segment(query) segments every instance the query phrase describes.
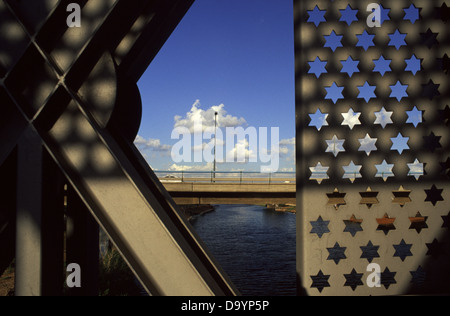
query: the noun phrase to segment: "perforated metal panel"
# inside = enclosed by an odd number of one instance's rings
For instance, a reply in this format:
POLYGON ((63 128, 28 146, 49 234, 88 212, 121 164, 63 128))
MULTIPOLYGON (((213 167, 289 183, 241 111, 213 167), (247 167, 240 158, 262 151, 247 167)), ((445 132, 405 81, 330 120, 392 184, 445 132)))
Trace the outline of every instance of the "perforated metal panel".
POLYGON ((450 240, 449 227, 450 205, 450 122, 449 64, 450 46, 449 9, 450 1, 436 0, 398 1, 378 1, 381 27, 370 27, 368 5, 376 1, 314 1, 295 1, 297 122, 298 188, 298 272, 302 291, 309 295, 388 295, 434 293, 450 293, 450 240), (381 287, 373 287, 373 270, 368 271, 368 266, 373 263, 381 268, 381 287))

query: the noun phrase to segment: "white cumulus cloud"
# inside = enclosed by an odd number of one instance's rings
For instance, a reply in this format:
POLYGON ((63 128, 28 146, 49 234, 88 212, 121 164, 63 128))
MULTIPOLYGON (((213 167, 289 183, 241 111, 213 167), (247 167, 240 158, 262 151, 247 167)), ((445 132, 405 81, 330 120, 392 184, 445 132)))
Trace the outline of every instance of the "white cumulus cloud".
POLYGON ((175 122, 174 127, 175 128, 183 127, 189 129, 190 133, 194 133, 194 128, 195 124, 202 124, 203 128, 202 133, 206 128, 210 128, 215 126, 215 113, 219 113, 217 119, 219 129, 220 128, 243 126, 247 126, 247 122, 244 118, 240 117, 233 116, 227 113, 225 109, 225 105, 221 104, 217 106, 213 106, 206 110, 201 109, 201 105, 198 99, 192 106, 191 110, 184 117, 180 116, 175 116, 174 119, 175 122))

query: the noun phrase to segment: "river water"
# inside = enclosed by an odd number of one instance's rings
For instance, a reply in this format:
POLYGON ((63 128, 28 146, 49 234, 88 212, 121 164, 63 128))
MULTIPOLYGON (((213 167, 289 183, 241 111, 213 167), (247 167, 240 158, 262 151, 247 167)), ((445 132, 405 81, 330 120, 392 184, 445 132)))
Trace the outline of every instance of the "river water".
POLYGON ((236 205, 218 205, 215 211, 193 219, 192 224, 212 254, 227 273, 243 296, 296 296, 296 214, 280 213, 258 206, 236 205))

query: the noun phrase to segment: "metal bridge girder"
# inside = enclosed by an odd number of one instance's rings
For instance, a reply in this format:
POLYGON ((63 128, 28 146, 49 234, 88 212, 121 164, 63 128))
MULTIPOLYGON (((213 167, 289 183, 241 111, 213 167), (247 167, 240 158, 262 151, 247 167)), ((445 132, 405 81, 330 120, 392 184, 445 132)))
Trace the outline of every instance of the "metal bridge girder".
MULTIPOLYGON (((26 131, 40 142, 95 218, 108 234, 147 291, 154 295, 236 295, 237 291, 202 244, 169 195, 132 143, 140 121, 140 99, 136 83, 170 34, 192 4, 191 0, 164 1, 160 0, 84 0, 80 1, 82 22, 81 28, 69 28, 66 23, 68 1, 36 0, 20 1, 0 0, 0 102, 4 114, 0 118, 0 165, 6 160, 26 131)), ((40 212, 41 205, 24 205, 25 213, 40 212)), ((18 183, 28 180, 22 176, 18 183)), ((35 189, 39 193, 41 182, 35 189)))

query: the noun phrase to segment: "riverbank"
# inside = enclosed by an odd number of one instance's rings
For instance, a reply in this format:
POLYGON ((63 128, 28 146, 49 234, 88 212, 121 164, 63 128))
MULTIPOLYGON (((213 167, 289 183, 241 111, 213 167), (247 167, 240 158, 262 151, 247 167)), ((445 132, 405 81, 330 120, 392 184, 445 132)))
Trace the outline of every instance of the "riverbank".
POLYGON ((215 210, 214 206, 210 205, 179 205, 180 208, 183 213, 190 220, 197 216, 201 216, 208 213, 215 211, 215 210))
POLYGON ((296 205, 292 204, 269 204, 265 206, 269 209, 271 209, 277 212, 289 213, 296 214, 296 205))

